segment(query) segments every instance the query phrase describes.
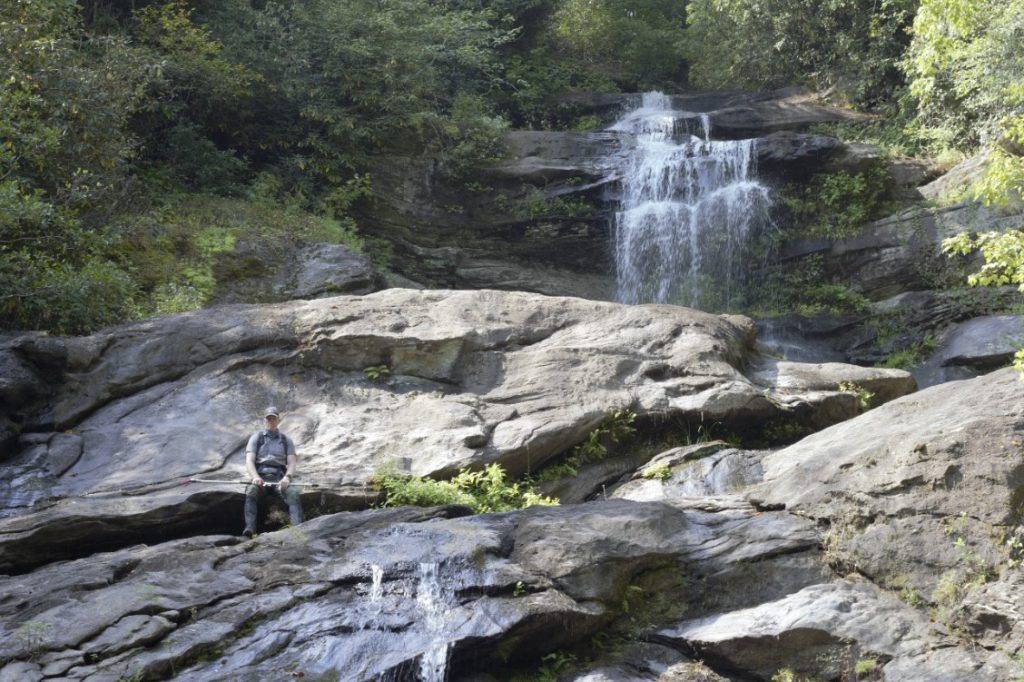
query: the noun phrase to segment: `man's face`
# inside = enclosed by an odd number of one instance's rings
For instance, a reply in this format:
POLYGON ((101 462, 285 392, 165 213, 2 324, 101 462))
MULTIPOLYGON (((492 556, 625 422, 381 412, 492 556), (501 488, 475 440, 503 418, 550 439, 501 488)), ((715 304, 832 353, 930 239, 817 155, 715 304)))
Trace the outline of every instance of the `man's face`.
POLYGON ((265 418, 265 423, 268 429, 276 431, 278 427, 279 421, 279 417, 275 415, 266 415, 265 418))

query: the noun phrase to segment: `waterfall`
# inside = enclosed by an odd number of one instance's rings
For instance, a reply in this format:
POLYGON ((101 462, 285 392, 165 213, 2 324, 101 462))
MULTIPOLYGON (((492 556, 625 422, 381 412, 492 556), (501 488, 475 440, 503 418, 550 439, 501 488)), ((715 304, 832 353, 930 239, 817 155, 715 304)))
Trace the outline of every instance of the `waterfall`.
POLYGON ((371 567, 371 578, 370 603, 379 603, 383 596, 383 569, 380 565, 373 564, 371 567))
POLYGON ((426 628, 432 639, 431 645, 423 654, 420 661, 419 679, 423 682, 445 682, 450 645, 444 634, 444 616, 446 609, 443 592, 438 573, 439 564, 435 563, 420 563, 419 568, 419 585, 417 595, 417 603, 424 616, 426 628))
POLYGON ((622 180, 621 204, 615 220, 615 253, 618 301, 626 303, 671 303, 712 310, 725 310, 737 302, 746 267, 748 240, 757 229, 769 224, 770 192, 754 178, 756 140, 712 141, 710 117, 673 110, 669 96, 657 92, 644 94, 641 105, 612 126, 610 130, 627 133, 628 157, 622 180))

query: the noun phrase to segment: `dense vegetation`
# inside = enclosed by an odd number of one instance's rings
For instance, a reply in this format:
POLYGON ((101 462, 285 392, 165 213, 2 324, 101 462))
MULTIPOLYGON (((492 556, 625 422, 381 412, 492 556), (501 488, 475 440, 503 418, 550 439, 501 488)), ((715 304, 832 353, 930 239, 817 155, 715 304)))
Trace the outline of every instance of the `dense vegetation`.
POLYGON ((1024 185, 1024 54, 1019 49, 1024 0, 691 0, 355 0, 7 0, 0 9, 0 325, 75 333, 135 317, 201 306, 212 294, 212 259, 244 238, 287 239, 309 238, 363 245, 351 212, 374 190, 366 160, 377 151, 432 152, 455 178, 479 162, 501 154, 501 132, 508 127, 580 126, 557 104, 556 95, 577 90, 683 89, 690 87, 761 88, 800 83, 828 90, 852 106, 886 115, 873 133, 917 154, 968 153, 986 145, 995 151, 981 194, 997 203, 1024 185))

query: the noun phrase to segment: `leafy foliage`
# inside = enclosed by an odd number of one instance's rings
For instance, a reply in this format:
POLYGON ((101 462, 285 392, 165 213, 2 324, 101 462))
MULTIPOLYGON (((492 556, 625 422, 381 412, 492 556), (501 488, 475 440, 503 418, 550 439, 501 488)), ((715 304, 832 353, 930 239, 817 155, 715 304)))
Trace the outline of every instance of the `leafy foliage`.
POLYGON ((791 312, 805 316, 833 313, 837 314, 866 311, 871 303, 862 295, 839 283, 829 282, 824 273, 823 261, 820 254, 812 254, 782 268, 773 269, 766 277, 764 285, 757 292, 757 298, 751 302, 750 309, 760 316, 770 317, 791 312))
POLYGON ((818 174, 807 184, 789 188, 782 198, 791 215, 793 226, 784 231, 785 237, 821 237, 837 239, 853 235, 869 221, 883 213, 884 201, 890 179, 887 170, 879 163, 866 170, 856 173, 839 172, 818 174))
POLYGON ((985 261, 981 269, 968 277, 968 284, 972 286, 999 286, 1015 284, 1024 292, 1024 233, 1015 229, 1004 233, 987 232, 972 236, 967 233, 962 233, 943 241, 942 248, 947 255, 967 255, 979 249, 985 261))
POLYGON ((610 411, 603 423, 592 430, 582 442, 574 446, 570 454, 555 464, 546 467, 539 472, 538 480, 542 482, 577 475, 581 467, 604 459, 609 453, 609 446, 618 444, 635 435, 636 431, 634 425, 636 414, 627 408, 610 411))
POLYGON ((0 248, 0 323, 7 328, 45 328, 67 333, 88 330, 131 314, 133 289, 129 276, 106 259, 104 238, 95 229, 129 198, 128 164, 134 152, 135 139, 126 128, 127 120, 138 105, 146 76, 131 65, 137 55, 123 40, 85 35, 73 0, 20 0, 0 5, 0 248))
POLYGON ((776 87, 793 83, 807 83, 824 88, 847 80, 852 99, 857 103, 875 105, 885 102, 902 82, 898 64, 907 40, 905 30, 913 18, 917 0, 747 0, 693 0, 689 5, 689 24, 687 54, 691 61, 691 80, 701 87, 776 87))
POLYGON ((986 176, 979 189, 979 196, 989 203, 1005 203, 1010 196, 1024 189, 1024 115, 1020 112, 1024 101, 1024 87, 1020 75, 1024 70, 1024 53, 1020 49, 1020 36, 1024 28, 1024 0, 923 0, 913 25, 914 39, 905 61, 911 92, 917 100, 917 122, 922 136, 937 145, 969 150, 984 142, 995 147, 986 176))
MULTIPOLYGON (((504 155, 503 137, 510 126, 594 130, 602 121, 583 105, 558 98, 564 93, 686 87, 759 88, 804 83, 833 89, 856 105, 894 115, 887 123, 859 123, 858 139, 876 139, 900 153, 951 148, 962 154, 991 146, 987 175, 976 190, 988 203, 1004 203, 1024 191, 1024 55, 1018 47, 1024 24, 1024 0, 694 0, 687 5, 673 0, 309 0, 147 0, 137 3, 103 0, 8 0, 0 9, 0 326, 77 333, 136 316, 196 307, 208 301, 213 282, 212 263, 248 230, 260 233, 254 218, 275 201, 287 207, 273 238, 324 233, 336 240, 357 242, 384 264, 388 246, 358 232, 351 215, 374 195, 368 160, 377 153, 431 154, 448 179, 472 185, 478 165, 504 155), (231 197, 245 224, 187 214, 178 197, 231 197)), ((867 174, 822 176, 789 197, 796 224, 809 235, 842 236, 873 216, 882 204, 878 176, 867 174)), ((835 284, 810 282, 804 266, 802 294, 777 304, 833 310, 859 307, 856 295, 835 284)), ((589 213, 586 203, 537 200, 527 206, 536 218, 589 213)))
POLYGON ((510 483, 504 470, 499 464, 493 463, 482 470, 474 471, 463 469, 451 480, 443 481, 397 474, 392 470, 385 470, 374 476, 373 487, 386 493, 385 506, 431 506, 451 504, 463 505, 472 508, 475 513, 510 511, 536 505, 557 505, 559 501, 540 495, 525 483, 510 483))
POLYGON ((575 59, 611 75, 613 80, 627 90, 648 89, 669 82, 682 82, 686 78, 683 50, 685 42, 685 4, 672 0, 562 0, 553 14, 553 37, 559 48, 575 59))

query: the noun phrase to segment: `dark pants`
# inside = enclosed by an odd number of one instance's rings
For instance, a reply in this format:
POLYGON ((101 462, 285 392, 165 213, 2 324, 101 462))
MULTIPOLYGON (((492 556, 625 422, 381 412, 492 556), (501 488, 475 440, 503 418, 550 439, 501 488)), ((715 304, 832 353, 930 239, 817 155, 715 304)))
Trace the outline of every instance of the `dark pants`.
MULTIPOLYGON (((299 489, 298 485, 291 483, 283 493, 275 486, 266 485, 262 487, 250 484, 246 488, 245 493, 246 497, 244 511, 245 527, 255 532, 257 528, 258 509, 259 501, 270 491, 279 496, 288 504, 291 524, 296 526, 303 521, 303 514, 299 489)), ((263 478, 268 484, 277 482, 263 478)))

